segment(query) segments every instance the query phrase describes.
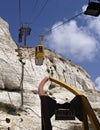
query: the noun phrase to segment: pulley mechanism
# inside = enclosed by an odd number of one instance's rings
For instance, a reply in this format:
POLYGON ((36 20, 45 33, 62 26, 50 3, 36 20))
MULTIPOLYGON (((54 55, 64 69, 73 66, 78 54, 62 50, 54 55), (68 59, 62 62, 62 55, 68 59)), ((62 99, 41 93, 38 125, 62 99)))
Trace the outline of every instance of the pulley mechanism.
POLYGON ((18 41, 21 42, 22 42, 23 37, 24 35, 24 46, 26 46, 26 38, 29 34, 30 36, 31 28, 28 26, 22 26, 21 28, 20 26, 19 32, 18 41))
POLYGON ((84 14, 94 16, 96 17, 100 15, 100 5, 100 1, 98 0, 99 2, 89 2, 88 6, 85 12, 84 13, 84 14))

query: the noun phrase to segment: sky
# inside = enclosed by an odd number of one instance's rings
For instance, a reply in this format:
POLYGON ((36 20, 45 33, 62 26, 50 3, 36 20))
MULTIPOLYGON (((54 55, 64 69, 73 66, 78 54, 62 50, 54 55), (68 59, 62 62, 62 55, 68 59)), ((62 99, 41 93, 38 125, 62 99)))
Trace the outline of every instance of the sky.
POLYGON ((35 47, 40 41, 40 35, 45 34, 45 40, 44 38, 45 47, 52 50, 53 51, 58 53, 64 57, 65 58, 80 66, 87 71, 87 72, 91 77, 92 81, 94 82, 97 89, 100 90, 100 41, 100 15, 99 17, 95 17, 87 15, 81 14, 78 17, 74 18, 76 15, 84 11, 86 8, 89 0, 9 0, 0 0, 0 17, 7 21, 9 25, 9 29, 12 37, 14 41, 15 41, 17 45, 22 45, 25 43, 18 43, 18 31, 19 29, 22 25, 31 27, 32 30, 30 36, 27 36, 27 46, 31 47, 35 47))

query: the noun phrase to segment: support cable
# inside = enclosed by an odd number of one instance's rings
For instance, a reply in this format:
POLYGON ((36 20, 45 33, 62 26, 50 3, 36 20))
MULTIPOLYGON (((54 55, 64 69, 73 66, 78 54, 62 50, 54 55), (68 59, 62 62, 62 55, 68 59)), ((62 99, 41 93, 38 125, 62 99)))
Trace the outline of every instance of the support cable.
POLYGON ((21 27, 22 22, 21 19, 22 21, 21 14, 21 0, 19 0, 19 22, 21 27))
MULTIPOLYGON (((38 4, 38 0, 36 0, 32 10, 32 13, 30 14, 32 14, 30 18, 30 21, 27 23, 31 24, 35 23, 33 22, 36 21, 43 11, 46 6, 48 2, 48 0, 45 1, 42 6, 38 14, 33 20, 32 22, 32 16, 35 11, 34 11, 36 8, 38 4)), ((19 18, 20 26, 22 24, 22 20, 21 11, 21 0, 19 0, 19 18)))
POLYGON ((31 14, 30 21, 32 21, 32 17, 38 4, 39 0, 35 0, 34 6, 33 6, 31 14))
POLYGON ((75 19, 84 13, 85 12, 81 12, 79 13, 74 16, 70 18, 65 21, 62 21, 64 22, 50 29, 47 29, 49 30, 44 33, 45 34, 46 34, 58 28, 68 22, 70 22, 70 21, 75 19))
POLYGON ((33 22, 36 21, 43 11, 46 6, 48 2, 48 0, 46 0, 42 7, 41 7, 40 11, 36 17, 35 17, 33 21, 30 22, 30 24, 31 24, 35 23, 33 22))
MULTIPOLYGON (((58 28, 66 23, 70 22, 70 21, 75 19, 81 15, 85 13, 83 12, 79 12, 79 13, 73 16, 65 21, 62 21, 64 22, 52 28, 50 28, 46 31, 43 33, 42 34, 46 35, 52 31, 58 28)), ((40 34, 35 34, 38 36, 40 36, 40 34)))

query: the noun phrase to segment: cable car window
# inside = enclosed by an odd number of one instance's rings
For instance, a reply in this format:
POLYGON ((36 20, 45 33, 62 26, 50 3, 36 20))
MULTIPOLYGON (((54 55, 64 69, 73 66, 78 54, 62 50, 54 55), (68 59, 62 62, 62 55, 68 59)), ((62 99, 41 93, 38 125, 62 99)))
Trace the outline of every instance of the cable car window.
POLYGON ((43 52, 42 46, 39 46, 39 52, 43 52))

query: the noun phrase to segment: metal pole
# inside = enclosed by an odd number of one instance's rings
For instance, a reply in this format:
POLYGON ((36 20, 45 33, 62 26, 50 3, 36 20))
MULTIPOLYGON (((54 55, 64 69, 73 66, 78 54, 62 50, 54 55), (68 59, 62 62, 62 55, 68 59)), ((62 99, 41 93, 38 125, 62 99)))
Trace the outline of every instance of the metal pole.
POLYGON ((26 35, 27 31, 27 28, 24 28, 24 45, 26 48, 26 39, 27 33, 26 35))
POLYGON ((22 100, 21 105, 23 108, 23 80, 24 76, 23 78, 24 74, 24 65, 22 61, 22 81, 21 92, 21 96, 22 100))
POLYGON ((20 86, 21 92, 21 107, 23 107, 23 85, 24 73, 24 67, 25 63, 21 60, 20 61, 22 64, 22 73, 20 86))

